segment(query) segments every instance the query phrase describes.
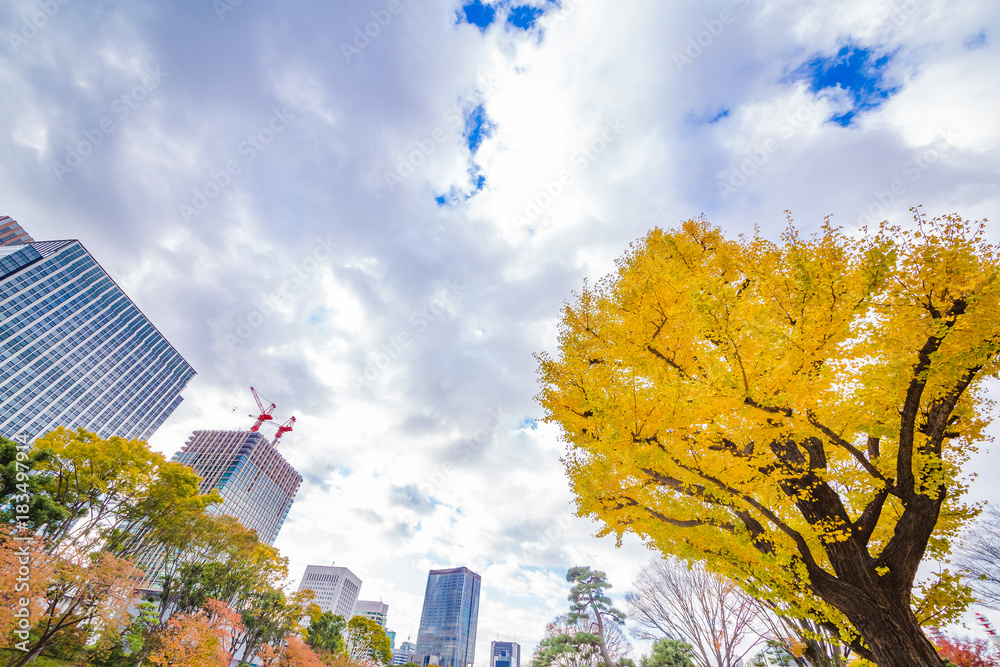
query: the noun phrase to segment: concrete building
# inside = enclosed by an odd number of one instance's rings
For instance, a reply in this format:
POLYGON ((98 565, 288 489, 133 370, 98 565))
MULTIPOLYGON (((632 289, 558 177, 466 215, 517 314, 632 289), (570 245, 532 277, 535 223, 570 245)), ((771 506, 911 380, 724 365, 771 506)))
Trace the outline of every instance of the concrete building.
POLYGON ((464 567, 429 571, 417 641, 417 654, 423 665, 436 664, 446 667, 469 667, 474 661, 481 581, 481 576, 464 567))
POLYGON ((373 601, 359 600, 355 603, 352 616, 363 616, 375 621, 385 630, 387 618, 389 606, 379 601, 373 601))
MULTIPOLYGON (((102 437, 117 436, 147 440, 182 401, 180 393, 196 372, 101 267, 78 240, 66 240, 0 245, 0 435, 35 438, 59 426, 88 429, 102 437)), ((6 216, 1 226, 3 243, 28 236, 6 216)))
POLYGON ((491 667, 520 667, 520 646, 515 642, 492 641, 491 644, 491 667))
POLYGON ((190 467, 202 478, 200 490, 203 494, 217 488, 224 501, 211 507, 210 512, 234 517, 245 527, 256 530, 260 542, 272 545, 286 518, 302 480, 301 476, 261 432, 200 430, 194 432, 182 449, 172 459, 190 467))
POLYGON ((307 565, 304 575, 298 591, 311 590, 317 595, 315 601, 324 612, 329 611, 341 616, 346 620, 350 619, 359 594, 362 583, 361 579, 344 567, 313 565, 307 565))

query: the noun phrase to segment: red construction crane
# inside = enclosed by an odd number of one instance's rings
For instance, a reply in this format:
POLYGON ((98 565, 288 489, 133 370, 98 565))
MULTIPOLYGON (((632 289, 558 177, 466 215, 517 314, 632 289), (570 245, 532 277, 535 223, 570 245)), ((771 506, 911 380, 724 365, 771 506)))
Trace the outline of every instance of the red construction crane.
MULTIPOLYGON (((259 396, 255 389, 251 386, 250 388, 253 396, 258 406, 259 413, 256 417, 256 421, 249 431, 256 433, 264 422, 273 420, 272 413, 276 406, 273 402, 265 409, 259 396)), ((251 417, 255 415, 247 415, 251 417)))
POLYGON ((273 446, 277 446, 279 440, 284 433, 292 431, 296 419, 294 416, 289 419, 283 424, 279 426, 277 432, 273 441, 273 446))

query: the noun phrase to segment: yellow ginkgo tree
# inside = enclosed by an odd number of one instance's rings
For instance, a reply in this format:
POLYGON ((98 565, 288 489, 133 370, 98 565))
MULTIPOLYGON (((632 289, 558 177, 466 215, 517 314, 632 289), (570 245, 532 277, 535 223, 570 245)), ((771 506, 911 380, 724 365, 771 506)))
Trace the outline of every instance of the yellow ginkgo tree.
POLYGON ((920 624, 945 621, 969 602, 969 592, 947 568, 918 585, 915 578, 921 561, 946 557, 953 537, 978 510, 961 501, 965 488, 961 467, 984 436, 991 405, 982 388, 983 379, 997 375, 1000 343, 1000 271, 997 249, 984 241, 984 226, 952 216, 926 221, 918 213, 912 229, 887 226, 854 239, 825 223, 817 234, 806 239, 790 225, 778 244, 757 236, 732 240, 701 218, 673 231, 653 230, 619 259, 617 272, 584 289, 563 309, 557 356, 539 355, 540 400, 550 421, 560 425, 569 447, 564 462, 582 515, 599 520, 603 534, 637 533, 652 547, 728 576, 784 614, 816 620, 881 667, 938 667, 941 663, 920 624))

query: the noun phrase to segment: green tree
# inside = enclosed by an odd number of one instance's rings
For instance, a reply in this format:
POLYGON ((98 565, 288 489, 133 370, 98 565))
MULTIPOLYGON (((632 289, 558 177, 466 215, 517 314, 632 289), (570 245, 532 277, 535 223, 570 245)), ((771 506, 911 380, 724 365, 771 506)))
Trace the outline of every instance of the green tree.
POLYGON ((606 640, 607 629, 609 625, 621 626, 624 622, 626 615, 612 606, 610 598, 604 592, 611 587, 603 571, 594 571, 587 567, 572 567, 567 574, 567 581, 574 584, 568 598, 571 602, 568 622, 572 624, 582 617, 593 619, 596 627, 597 646, 606 667, 615 667, 615 662, 608 651, 606 640))
POLYGON ((563 615, 547 626, 545 636, 536 649, 532 662, 532 667, 581 667, 594 664, 595 659, 600 659, 599 639, 592 631, 591 625, 587 619, 582 624, 579 616, 574 624, 567 623, 566 615, 563 615))
POLYGON ((83 429, 73 430, 58 428, 36 440, 32 451, 44 456, 44 463, 37 467, 41 490, 56 505, 67 509, 63 519, 46 523, 43 530, 52 551, 72 549, 79 551, 101 550, 125 558, 132 558, 160 540, 163 533, 172 530, 175 519, 182 510, 201 511, 211 503, 220 499, 218 495, 199 495, 199 479, 193 471, 180 463, 167 461, 163 455, 152 451, 145 442, 117 437, 102 438, 83 429))
POLYGON ((914 231, 883 225, 872 237, 848 238, 827 224, 809 240, 790 227, 778 245, 758 236, 731 241, 704 220, 691 220, 675 231, 653 230, 619 260, 617 273, 584 290, 563 310, 557 360, 540 354, 541 395, 548 421, 559 423, 570 448, 564 460, 580 513, 603 523, 602 533, 636 532, 651 545, 740 582, 748 594, 774 602, 787 615, 815 619, 880 667, 938 667, 940 662, 920 623, 953 619, 972 598, 955 574, 943 569, 920 587, 914 582, 922 560, 945 558, 958 531, 977 511, 963 502, 962 463, 984 438, 989 406, 982 379, 997 376, 1000 344, 1000 261, 997 249, 984 241, 984 228, 952 216, 928 222, 918 217, 914 231))
POLYGON ((120 667, 140 665, 157 644, 157 638, 154 633, 160 628, 156 604, 150 601, 142 601, 135 613, 129 615, 129 622, 122 631, 119 639, 105 646, 92 649, 89 664, 95 667, 120 667))
MULTIPOLYGON (((533 667, 589 667, 603 663, 600 646, 601 640, 597 633, 597 624, 588 616, 579 613, 571 624, 568 620, 568 613, 558 617, 546 627, 545 636, 535 650, 532 661, 533 667)), ((619 625, 613 623, 605 626, 604 643, 613 661, 621 666, 630 647, 619 625)))
POLYGON ((669 639, 660 639, 654 643, 647 664, 642 667, 696 667, 692 661, 693 647, 689 644, 679 640, 669 639))
POLYGON ((347 623, 346 651, 351 659, 361 663, 379 665, 390 665, 392 660, 391 647, 391 642, 384 629, 375 621, 363 616, 355 616, 347 623))
POLYGON ((319 651, 327 651, 334 655, 342 653, 345 649, 343 634, 346 629, 346 620, 341 616, 327 610, 312 620, 308 628, 307 643, 313 649, 319 651))
POLYGON ((51 449, 35 447, 26 452, 21 451, 15 442, 0 435, 0 519, 3 523, 19 525, 28 532, 36 533, 51 525, 60 525, 69 518, 70 510, 55 500, 46 490, 49 475, 39 470, 55 456, 51 449), (27 523, 17 521, 17 516, 28 516, 27 523), (28 511, 15 511, 18 505, 28 511))
POLYGON ((234 636, 234 655, 242 655, 241 661, 248 663, 263 645, 280 645, 291 635, 300 629, 299 623, 305 614, 306 605, 314 598, 313 591, 305 591, 287 596, 282 590, 269 589, 260 592, 245 602, 245 606, 242 614, 242 630, 234 636))
MULTIPOLYGON (((114 437, 105 439, 87 431, 59 428, 37 439, 25 458, 17 451, 14 464, 31 465, 30 490, 42 500, 32 506, 31 525, 44 544, 44 563, 35 563, 32 572, 32 592, 45 592, 28 651, 15 657, 12 666, 32 660, 46 648, 72 642, 72 635, 91 634, 106 642, 116 641, 116 629, 125 621, 140 574, 131 561, 145 544, 154 544, 162 526, 169 525, 176 506, 191 506, 201 511, 209 499, 198 494, 197 475, 179 464, 167 462, 161 454, 150 451, 145 442, 114 437), (38 576, 44 571, 49 574, 43 579, 38 576), (137 527, 130 534, 125 527, 137 527)), ((9 443, 2 445, 3 457, 10 458, 9 443)))

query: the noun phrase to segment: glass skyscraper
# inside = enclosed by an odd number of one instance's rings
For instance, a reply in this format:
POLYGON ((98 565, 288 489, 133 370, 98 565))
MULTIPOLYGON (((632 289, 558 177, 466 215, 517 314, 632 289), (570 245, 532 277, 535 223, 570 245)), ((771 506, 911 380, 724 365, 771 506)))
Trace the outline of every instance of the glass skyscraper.
POLYGON ((173 459, 193 469, 201 478, 200 493, 206 493, 217 488, 224 501, 211 507, 212 512, 233 517, 245 527, 256 530, 260 542, 272 545, 287 516, 303 478, 260 432, 241 431, 198 430, 194 432, 182 449, 174 455, 173 459))
POLYGON ((469 667, 474 661, 481 581, 481 577, 464 566, 455 569, 433 570, 429 572, 417 642, 417 654, 426 666, 437 656, 436 663, 444 667, 469 667))
POLYGON ((148 439, 181 402, 180 393, 195 374, 192 368, 97 263, 78 240, 34 242, 0 246, 0 434, 9 437, 24 435, 32 439, 58 426, 88 429, 102 436, 148 439))

